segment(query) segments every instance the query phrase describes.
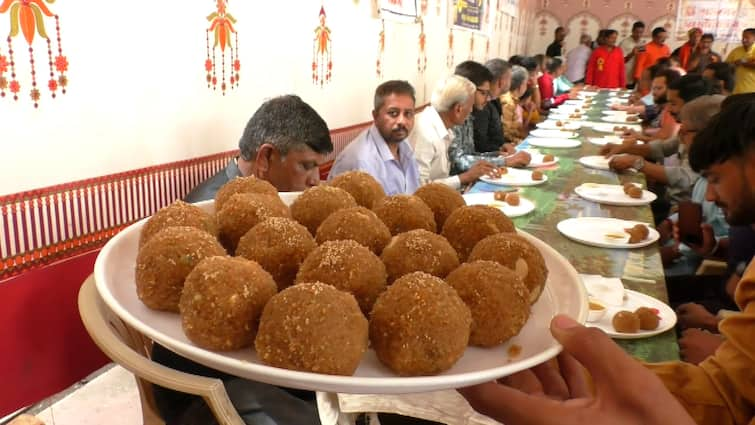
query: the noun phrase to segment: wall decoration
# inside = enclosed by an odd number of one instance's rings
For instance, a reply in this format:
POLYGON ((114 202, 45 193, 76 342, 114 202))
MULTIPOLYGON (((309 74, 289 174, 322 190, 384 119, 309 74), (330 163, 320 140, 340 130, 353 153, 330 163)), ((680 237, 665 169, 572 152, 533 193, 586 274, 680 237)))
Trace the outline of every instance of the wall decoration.
POLYGON ((620 41, 631 35, 631 28, 633 23, 640 20, 640 18, 636 16, 629 13, 625 13, 617 16, 608 22, 607 28, 611 28, 617 30, 619 33, 618 40, 620 41))
POLYGON ((217 70, 217 50, 220 49, 220 66, 221 70, 220 87, 224 96, 228 88, 232 89, 238 87, 239 81, 240 62, 238 54, 238 34, 234 26, 237 21, 227 10, 227 0, 216 0, 216 10, 206 18, 210 25, 206 30, 206 55, 205 68, 208 87, 216 90, 218 85, 217 70), (226 49, 228 47, 230 68, 228 81, 230 86, 226 82, 226 49), (209 45, 210 33, 213 33, 214 41, 211 53, 209 45))
POLYGON ((331 54, 332 48, 331 31, 326 24, 326 13, 322 5, 319 14, 319 24, 314 30, 315 35, 313 43, 312 80, 315 85, 319 84, 321 87, 326 83, 330 82, 332 74, 332 58, 331 54))
POLYGON ((426 40, 426 35, 424 29, 424 21, 420 18, 419 22, 420 26, 420 33, 418 39, 418 53, 417 66, 419 73, 424 73, 427 68, 426 40))
POLYGON ((416 2, 420 1, 421 6, 423 5, 422 15, 426 14, 427 4, 427 0, 378 0, 378 7, 380 16, 383 18, 406 23, 416 22, 420 11, 416 2))
POLYGON ((450 69, 453 67, 454 61, 454 39, 453 28, 449 28, 448 41, 448 46, 446 60, 447 67, 450 69))
POLYGON ((376 73, 378 78, 382 78, 383 74, 383 65, 385 45, 385 21, 384 18, 381 22, 381 30, 378 37, 378 44, 376 66, 376 73))
POLYGON ((490 57, 490 39, 489 36, 486 40, 485 51, 485 56, 486 58, 490 57))
POLYGON ((475 39, 474 34, 473 32, 469 32, 470 36, 469 54, 468 59, 473 61, 474 57, 475 39))
POLYGON ((457 27, 469 30, 479 31, 483 30, 482 26, 484 14, 483 0, 454 0, 454 6, 452 20, 452 24, 457 27))
POLYGON ((422 16, 426 16, 428 11, 428 0, 419 0, 420 2, 420 15, 422 16))
POLYGON ((737 44, 741 42, 741 35, 744 28, 752 27, 755 20, 755 3, 747 0, 681 0, 676 21, 677 25, 675 33, 677 40, 687 40, 687 30, 694 27, 700 27, 704 33, 710 33, 714 34, 716 41, 737 44))
POLYGON ((21 34, 28 47, 30 66, 30 84, 29 95, 37 109, 41 95, 37 83, 37 69, 34 54, 34 40, 37 35, 46 41, 50 77, 46 85, 54 99, 59 88, 64 95, 68 84, 66 73, 69 65, 67 58, 63 53, 60 32, 60 21, 59 16, 53 13, 45 3, 53 3, 55 0, 4 0, 0 5, 0 14, 9 13, 10 19, 10 31, 6 40, 7 44, 7 55, 0 49, 0 97, 6 97, 6 89, 12 93, 13 99, 17 101, 19 94, 25 86, 19 81, 15 67, 17 56, 13 48, 14 38, 21 34), (54 18, 55 24, 57 47, 57 54, 53 57, 53 44, 47 33, 45 18, 54 18), (9 72, 10 79, 5 75, 9 72))
POLYGON ((436 3, 436 16, 441 16, 441 5, 443 0, 437 0, 436 3))

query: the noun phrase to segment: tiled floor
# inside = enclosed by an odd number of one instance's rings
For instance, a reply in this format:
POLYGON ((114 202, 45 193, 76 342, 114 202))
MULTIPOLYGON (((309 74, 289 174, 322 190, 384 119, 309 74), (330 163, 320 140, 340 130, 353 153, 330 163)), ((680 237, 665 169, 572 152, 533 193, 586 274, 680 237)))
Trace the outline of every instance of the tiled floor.
MULTIPOLYGON (((127 425, 140 424, 142 420, 139 396, 133 374, 118 365, 114 365, 87 383, 36 414, 47 425, 127 425)), ((35 412, 26 412, 32 414, 35 412)))

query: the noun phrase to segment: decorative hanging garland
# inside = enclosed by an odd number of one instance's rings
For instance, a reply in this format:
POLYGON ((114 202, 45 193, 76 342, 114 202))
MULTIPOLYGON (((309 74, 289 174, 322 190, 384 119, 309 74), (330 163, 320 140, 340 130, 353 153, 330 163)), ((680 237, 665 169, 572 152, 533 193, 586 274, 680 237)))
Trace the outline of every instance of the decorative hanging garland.
POLYGON ((237 21, 227 10, 228 0, 215 0, 217 9, 206 18, 210 25, 206 30, 206 54, 205 69, 208 88, 217 89, 218 82, 217 73, 217 52, 218 46, 220 51, 220 64, 221 69, 220 88, 224 96, 228 88, 232 89, 238 87, 240 76, 240 62, 238 52, 238 34, 234 26, 237 21), (228 84, 226 82, 226 48, 228 48, 230 64, 232 68, 229 73, 228 84), (209 46, 210 32, 215 38, 211 52, 209 46), (231 39, 233 34, 233 43, 231 39))
POLYGON ((448 48, 447 52, 446 61, 447 66, 449 69, 453 67, 454 61, 454 38, 453 29, 449 27, 448 44, 448 48))
POLYGON ((385 21, 383 18, 381 21, 381 30, 378 37, 378 44, 376 66, 376 74, 378 78, 382 78, 383 74, 383 65, 385 45, 385 21))
POLYGON ((17 77, 15 63, 16 56, 13 46, 13 39, 21 33, 28 46, 31 79, 29 95, 34 103, 34 108, 38 107, 41 94, 37 84, 37 68, 34 56, 34 39, 37 34, 46 41, 50 80, 46 83, 52 98, 56 98, 56 93, 59 88, 64 95, 68 84, 68 79, 65 74, 68 69, 68 61, 62 50, 59 16, 52 13, 45 3, 53 3, 55 0, 4 0, 0 5, 0 14, 8 12, 10 17, 10 33, 6 39, 7 45, 7 55, 0 49, 0 98, 6 97, 6 89, 12 93, 13 99, 17 101, 19 94, 24 87, 17 77), (57 47, 57 55, 53 58, 53 46, 45 26, 45 17, 55 19, 57 47), (10 79, 5 75, 10 71, 10 79))
POLYGON ((426 35, 424 31, 424 23, 422 18, 419 19, 420 27, 420 32, 418 40, 418 44, 419 52, 417 61, 417 65, 419 73, 424 73, 427 67, 426 43, 426 35))
POLYGON ((331 32, 326 23, 326 13, 322 4, 319 14, 319 24, 314 31, 315 35, 313 43, 312 78, 313 84, 322 86, 326 83, 330 82, 332 74, 332 58, 331 54, 332 48, 332 41, 330 36, 331 32))

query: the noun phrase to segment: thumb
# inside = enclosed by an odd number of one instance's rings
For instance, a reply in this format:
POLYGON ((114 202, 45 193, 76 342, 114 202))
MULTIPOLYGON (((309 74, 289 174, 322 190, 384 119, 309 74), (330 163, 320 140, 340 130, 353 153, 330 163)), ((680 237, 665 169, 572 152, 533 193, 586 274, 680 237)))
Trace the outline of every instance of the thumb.
POLYGON ((599 392, 626 385, 627 377, 635 375, 643 376, 643 373, 631 374, 631 370, 643 369, 641 365, 616 344, 603 332, 595 328, 588 328, 581 325, 568 316, 558 315, 551 321, 551 332, 556 340, 562 345, 565 352, 570 354, 583 365, 593 377, 596 388, 599 392))

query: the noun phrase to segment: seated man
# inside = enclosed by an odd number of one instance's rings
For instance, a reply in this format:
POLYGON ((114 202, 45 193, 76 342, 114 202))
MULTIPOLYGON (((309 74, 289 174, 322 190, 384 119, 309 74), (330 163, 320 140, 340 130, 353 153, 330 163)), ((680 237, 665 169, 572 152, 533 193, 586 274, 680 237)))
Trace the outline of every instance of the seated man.
MULTIPOLYGON (((248 122, 239 142, 240 155, 229 162, 226 168, 198 186, 184 199, 188 202, 196 202, 214 198, 216 192, 224 183, 236 177, 253 175, 270 182, 280 191, 300 191, 319 183, 318 166, 333 148, 328 128, 325 122, 314 109, 297 96, 289 95, 274 98, 263 103, 248 122)), ((222 379, 231 400, 243 419, 249 424, 264 423, 315 423, 318 417, 314 393, 284 388, 234 377, 191 361, 155 343, 152 353, 153 360, 174 369, 190 373, 222 379)), ((155 400, 162 417, 167 423, 194 424, 208 424, 215 423, 208 406, 200 397, 155 386, 155 400)))
POLYGON ((239 156, 231 160, 224 169, 196 187, 183 200, 191 203, 212 199, 219 188, 234 177, 251 176, 270 181, 280 191, 301 191, 318 184, 320 180, 318 167, 333 148, 327 125, 317 112, 297 96, 289 95, 274 98, 263 103, 248 122, 239 141, 239 156))
POLYGON ((412 194, 419 186, 419 172, 413 152, 407 140, 414 126, 415 100, 414 88, 407 81, 391 80, 383 83, 375 90, 373 116, 374 124, 364 131, 341 152, 336 159, 328 177, 329 181, 340 174, 353 170, 361 170, 371 175, 381 184, 387 195, 404 194, 412 194))
MULTIPOLYGON (((462 124, 453 127, 454 137, 448 151, 451 162, 451 175, 462 173, 470 169, 472 165, 482 160, 486 160, 496 166, 510 166, 514 167, 523 166, 529 163, 530 157, 528 153, 522 151, 508 157, 501 156, 499 152, 477 152, 475 148, 475 138, 474 119, 471 114, 462 124)), ((476 87, 473 107, 477 110, 483 110, 488 102, 491 93, 490 88, 493 77, 491 72, 483 65, 473 61, 465 61, 456 67, 455 74, 464 77, 472 82, 476 87)))
POLYGON ((455 189, 475 181, 479 177, 494 171, 493 165, 486 161, 478 161, 468 170, 458 175, 450 176, 450 164, 448 156, 448 148, 454 136, 452 127, 463 124, 472 110, 475 97, 476 86, 466 78, 456 75, 452 75, 438 83, 431 96, 431 105, 424 109, 416 118, 416 124, 410 136, 410 142, 414 147, 415 155, 419 169, 420 180, 422 184, 435 181, 449 186, 455 189))
MULTIPOLYGON (((691 170, 687 161, 687 152, 679 142, 679 137, 675 136, 664 140, 657 140, 644 144, 630 144, 618 145, 608 144, 601 149, 601 153, 611 158, 609 164, 613 170, 622 171, 631 168, 644 173, 649 179, 662 185, 667 189, 668 198, 671 204, 653 210, 658 221, 665 219, 670 214, 665 210, 680 201, 689 199, 692 188, 699 176, 691 170), (663 166, 664 158, 677 154, 680 160, 678 166, 663 166)), ((668 101, 667 111, 674 120, 678 120, 679 112, 686 103, 711 92, 711 86, 709 82, 698 75, 691 74, 683 77, 674 82, 667 91, 668 101)))
POLYGON ((472 108, 472 114, 473 118, 475 151, 480 152, 494 152, 501 151, 514 153, 514 146, 506 143, 501 121, 502 107, 498 98, 502 93, 507 92, 510 85, 511 77, 511 66, 505 61, 501 59, 492 59, 484 65, 491 73, 493 78, 490 87, 490 101, 481 109, 472 108))

